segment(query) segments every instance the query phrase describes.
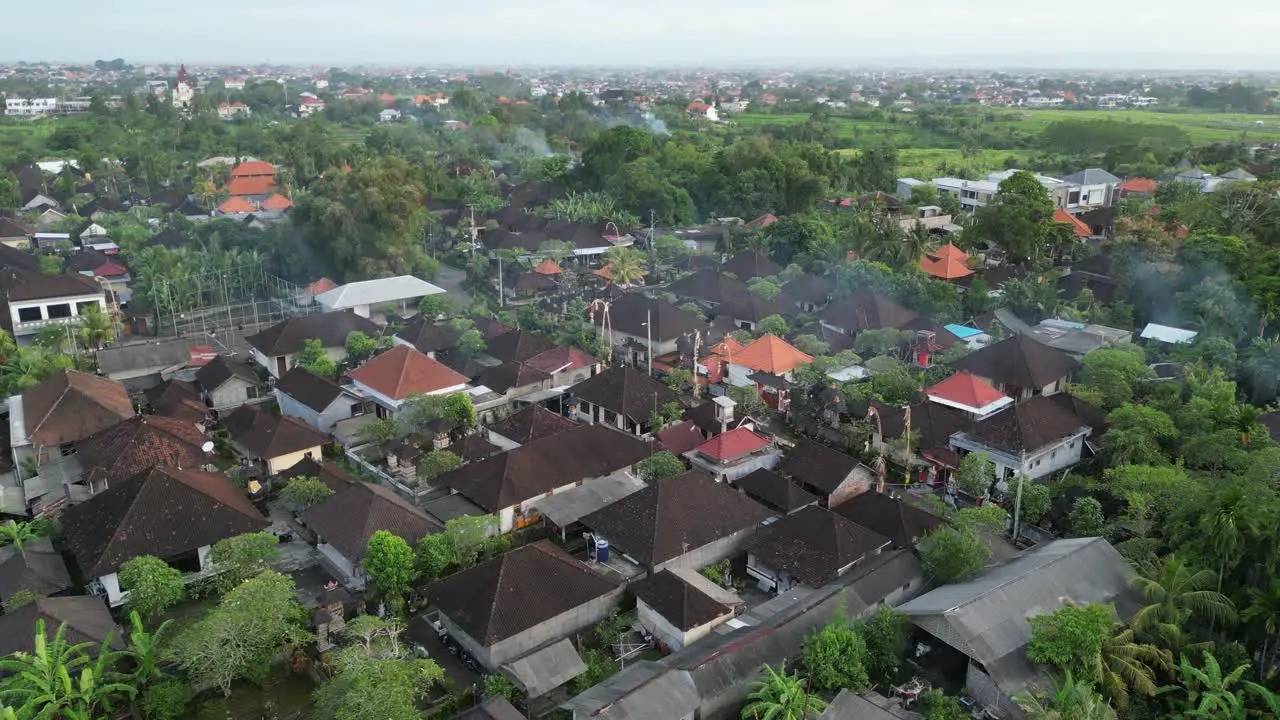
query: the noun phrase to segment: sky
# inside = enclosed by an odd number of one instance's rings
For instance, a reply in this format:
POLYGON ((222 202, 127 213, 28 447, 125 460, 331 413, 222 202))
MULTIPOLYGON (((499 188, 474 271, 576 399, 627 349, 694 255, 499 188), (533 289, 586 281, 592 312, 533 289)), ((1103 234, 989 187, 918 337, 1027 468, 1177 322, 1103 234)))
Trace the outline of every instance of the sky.
POLYGON ((606 66, 681 66, 890 64, 980 67, 1021 66, 1117 69, 1280 69, 1280 45, 1269 41, 1246 44, 1241 38, 1280 38, 1280 16, 1275 0, 1095 0, 1076 4, 1003 0, 404 0, 267 0, 221 6, 169 0, 58 0, 56 30, 51 37, 47 3, 13 2, 0 13, 0 21, 10 29, 0 50, 3 60, 89 61, 122 57, 131 62, 482 65, 494 68, 549 65, 606 66))

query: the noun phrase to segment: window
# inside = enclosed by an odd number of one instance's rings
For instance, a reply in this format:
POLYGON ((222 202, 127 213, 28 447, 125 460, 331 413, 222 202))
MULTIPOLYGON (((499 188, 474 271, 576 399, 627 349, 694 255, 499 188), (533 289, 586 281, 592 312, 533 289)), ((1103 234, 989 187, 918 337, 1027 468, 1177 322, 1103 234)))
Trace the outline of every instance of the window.
POLYGON ((40 307, 26 307, 18 309, 19 321, 22 322, 28 322, 37 321, 43 319, 40 307))
POLYGON ((350 416, 354 417, 359 415, 363 413, 363 407, 362 403, 352 403, 350 407, 350 416))
POLYGON ((252 400, 264 397, 267 393, 264 388, 256 385, 250 385, 246 387, 246 398, 252 400))
POLYGON ((72 311, 69 303, 60 303, 46 306, 49 319, 70 318, 72 311))
POLYGON ((100 307, 99 302, 91 300, 89 301, 81 301, 76 304, 77 314, 83 314, 88 307, 100 307))

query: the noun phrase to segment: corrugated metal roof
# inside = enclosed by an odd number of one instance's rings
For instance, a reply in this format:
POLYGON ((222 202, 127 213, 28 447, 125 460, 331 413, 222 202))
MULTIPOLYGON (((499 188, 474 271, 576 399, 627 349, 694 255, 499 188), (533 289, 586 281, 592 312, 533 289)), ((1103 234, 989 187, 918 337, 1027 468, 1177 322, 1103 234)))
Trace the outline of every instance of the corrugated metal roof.
POLYGON ((529 698, 537 698, 566 683, 586 671, 587 667, 568 639, 563 639, 555 643, 512 662, 503 665, 503 669, 521 688, 529 698))
POLYGON ((557 526, 563 528, 589 514, 644 488, 644 482, 628 473, 617 473, 612 475, 591 479, 572 489, 537 500, 532 504, 540 513, 557 526))
POLYGON ((1141 339, 1152 339, 1162 342, 1174 344, 1189 343, 1199 334, 1195 331, 1152 323, 1145 326, 1140 335, 1141 339))
POLYGON ((330 310, 338 310, 354 308, 358 306, 382 304, 412 298, 445 293, 444 289, 410 275, 401 275, 392 277, 349 283, 317 295, 316 300, 324 307, 330 310))
POLYGON ((942 586, 899 607, 912 621, 982 664, 1006 692, 1016 692, 1039 673, 1023 652, 1031 637, 1029 618, 1055 611, 1068 600, 1078 603, 1114 603, 1121 617, 1128 617, 1138 606, 1138 598, 1128 585, 1133 572, 1117 551, 1102 538, 1076 538, 1057 541, 1026 551, 1004 564, 989 569, 970 581, 942 586))

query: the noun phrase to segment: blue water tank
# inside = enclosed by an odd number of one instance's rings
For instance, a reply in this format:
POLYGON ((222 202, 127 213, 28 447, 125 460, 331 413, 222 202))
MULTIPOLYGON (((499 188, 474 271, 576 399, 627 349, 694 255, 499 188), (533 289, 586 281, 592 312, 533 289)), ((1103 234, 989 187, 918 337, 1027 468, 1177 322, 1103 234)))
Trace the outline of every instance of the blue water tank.
POLYGON ((597 562, 607 562, 609 558, 609 544, 607 540, 603 539, 597 539, 595 543, 595 558, 597 562))

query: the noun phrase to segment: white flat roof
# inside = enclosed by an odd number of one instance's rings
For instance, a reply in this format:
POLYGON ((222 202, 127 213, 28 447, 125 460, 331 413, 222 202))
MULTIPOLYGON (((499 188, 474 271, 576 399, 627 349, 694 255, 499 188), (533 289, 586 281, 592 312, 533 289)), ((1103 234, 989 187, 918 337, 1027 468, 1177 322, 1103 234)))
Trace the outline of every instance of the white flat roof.
POLYGON ((446 293, 444 289, 411 275, 399 276, 349 283, 317 295, 316 299, 322 306, 335 310, 348 309, 362 306, 375 305, 431 295, 446 293))
POLYGON ((1199 332, 1152 323, 1148 323, 1141 332, 1140 337, 1144 339, 1152 339, 1162 342, 1174 344, 1191 343, 1199 332))

